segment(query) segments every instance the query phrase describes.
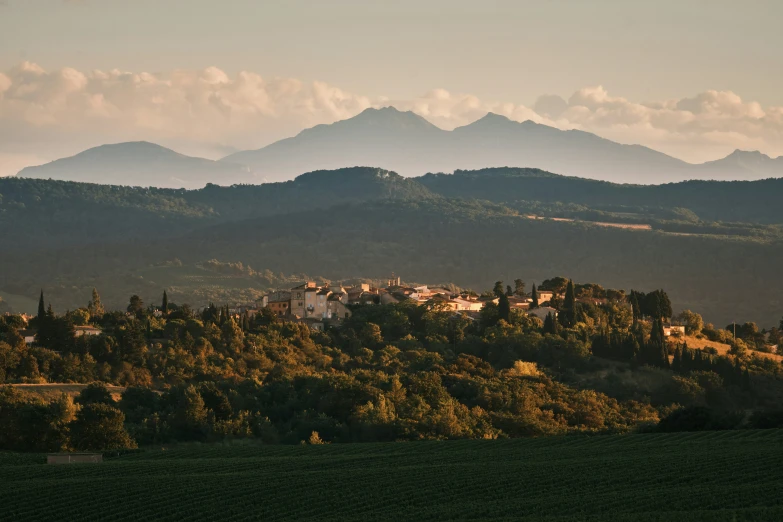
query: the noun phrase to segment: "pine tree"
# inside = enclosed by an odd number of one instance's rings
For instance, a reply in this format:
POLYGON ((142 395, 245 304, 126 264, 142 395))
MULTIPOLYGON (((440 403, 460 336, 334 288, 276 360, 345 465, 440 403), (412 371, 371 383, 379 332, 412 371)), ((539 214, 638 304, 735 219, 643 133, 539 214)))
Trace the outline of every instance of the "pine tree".
POLYGON ((92 293, 92 298, 88 304, 88 311, 90 314, 90 319, 95 320, 99 319, 105 314, 105 310, 102 304, 100 296, 96 288, 93 288, 92 293))
POLYGON ((533 283, 532 288, 531 294, 532 302, 530 308, 538 308, 539 305, 538 300, 539 300, 538 293, 535 283, 534 285, 533 283))
POLYGON ((504 294, 503 286, 503 282, 501 281, 497 281, 494 286, 493 290, 493 294, 497 297, 499 297, 504 294))
POLYGON ((166 290, 164 289, 161 309, 164 315, 168 315, 168 299, 166 290))
POLYGON ((514 281, 515 287, 514 294, 519 297, 523 297, 524 295, 525 284, 523 280, 521 279, 515 279, 514 281))
POLYGON ((507 285, 506 289, 506 293, 505 295, 509 297, 514 295, 514 293, 510 285, 507 285))

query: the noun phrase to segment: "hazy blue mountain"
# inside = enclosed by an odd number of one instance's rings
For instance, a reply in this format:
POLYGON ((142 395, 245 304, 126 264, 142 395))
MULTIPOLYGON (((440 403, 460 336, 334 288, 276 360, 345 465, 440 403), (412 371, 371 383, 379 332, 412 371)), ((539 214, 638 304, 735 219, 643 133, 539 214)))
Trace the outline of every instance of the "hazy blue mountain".
POLYGON ((758 151, 749 151, 735 150, 733 153, 719 160, 707 162, 698 166, 715 179, 758 179, 783 177, 783 157, 772 158, 758 151))
MULTIPOLYGON (((765 167, 750 167, 755 163, 748 158, 738 161, 731 157, 701 165, 693 165, 643 146, 619 144, 584 131, 572 130, 565 131, 530 121, 514 122, 503 116, 491 113, 471 124, 449 131, 439 129, 416 114, 388 107, 381 109, 368 109, 355 117, 328 125, 320 125, 258 150, 241 152, 230 155, 224 160, 247 165, 268 182, 291 179, 300 173, 321 168, 332 169, 361 165, 370 165, 392 170, 406 176, 416 176, 431 172, 451 172, 458 169, 476 169, 492 167, 515 167, 536 168, 567 175, 624 183, 656 184, 694 179, 748 180, 783 176, 783 160, 766 158, 765 167)), ((755 153, 739 153, 744 156, 755 153)))
POLYGON ((736 151, 724 159, 693 165, 641 145, 623 145, 584 131, 558 129, 529 121, 519 122, 491 113, 468 125, 446 132, 418 115, 389 107, 380 109, 368 109, 352 118, 303 130, 297 136, 279 141, 257 150, 235 153, 217 162, 183 155, 152 143, 138 142, 101 146, 45 165, 23 169, 18 176, 108 184, 198 189, 209 183, 224 185, 289 181, 306 172, 364 166, 387 169, 409 178, 430 173, 503 167, 540 169, 569 176, 630 184, 658 184, 689 180, 754 180, 783 176, 783 157, 774 159, 758 152, 736 151))
POLYGON ((395 171, 405 176, 427 173, 427 167, 434 167, 440 164, 439 160, 447 151, 449 133, 440 129, 412 112, 405 112, 389 107, 381 109, 368 109, 353 118, 326 125, 319 125, 301 132, 297 136, 276 142, 259 150, 238 152, 220 160, 247 165, 267 181, 282 181, 289 180, 302 173, 322 169, 335 169, 358 166, 375 166, 395 171))
POLYGON ((129 142, 99 146, 86 150, 74 156, 57 160, 44 165, 26 168, 18 173, 19 177, 62 180, 129 186, 150 186, 166 188, 200 188, 209 183, 221 184, 250 183, 258 183, 258 179, 254 178, 247 167, 223 161, 218 162, 202 158, 186 156, 161 146, 147 142, 129 142))

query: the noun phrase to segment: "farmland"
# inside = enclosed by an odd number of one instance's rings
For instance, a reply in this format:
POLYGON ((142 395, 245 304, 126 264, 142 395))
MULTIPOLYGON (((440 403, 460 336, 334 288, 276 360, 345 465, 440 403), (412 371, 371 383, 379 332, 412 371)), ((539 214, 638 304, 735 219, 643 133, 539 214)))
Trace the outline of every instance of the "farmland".
POLYGON ((452 520, 456 519, 537 520, 777 520, 783 518, 783 468, 783 430, 745 431, 503 440, 297 446, 227 445, 182 446, 121 455, 98 465, 46 466, 42 455, 0 454, 0 502, 4 505, 1 518, 9 520, 278 520, 452 520))

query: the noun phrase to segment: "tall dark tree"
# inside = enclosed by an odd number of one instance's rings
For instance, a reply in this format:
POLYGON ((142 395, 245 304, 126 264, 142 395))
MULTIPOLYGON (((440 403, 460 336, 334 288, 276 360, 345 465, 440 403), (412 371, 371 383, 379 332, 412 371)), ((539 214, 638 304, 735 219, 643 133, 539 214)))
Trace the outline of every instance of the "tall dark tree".
POLYGON ((532 285, 531 298, 532 300, 530 308, 538 308, 539 304, 539 298, 535 283, 532 285))
POLYGON ((43 290, 41 290, 39 299, 38 308, 38 312, 37 316, 39 323, 44 320, 46 313, 43 290))
POLYGON ((493 294, 497 297, 499 297, 504 294, 503 286, 503 282, 501 281, 497 281, 494 286, 493 290, 493 294))
POLYGON ((510 296, 509 297, 514 295, 514 293, 510 285, 507 285, 506 290, 506 296, 510 296))
POLYGON ((164 289, 162 301, 161 309, 164 314, 168 314, 168 299, 166 290, 164 289))
POLYGON ((576 322, 576 304, 574 287, 573 282, 569 279, 566 289, 564 301, 562 308, 562 312, 559 317, 561 318, 561 323, 564 327, 569 328, 573 327, 576 322))
POLYGON ((682 352, 681 347, 677 346, 674 353, 672 364, 672 370, 676 372, 682 372, 682 352))
POLYGON ((127 308, 127 311, 134 314, 139 317, 143 314, 144 308, 144 304, 142 299, 137 295, 133 295, 130 299, 129 304, 127 308))
POLYGON ((633 319, 633 323, 637 323, 640 318, 641 314, 639 301, 637 292, 632 291, 630 297, 630 301, 632 309, 633 319))
POLYGON ((552 312, 549 312, 546 317, 544 321, 543 330, 544 334, 557 334, 558 326, 557 320, 553 316, 552 312))
POLYGON ((510 305, 509 298, 504 294, 499 295, 498 310, 499 318, 507 322, 508 322, 510 318, 510 305))
POLYGON ((515 285, 514 294, 519 297, 523 297, 524 296, 525 284, 523 280, 521 279, 515 279, 514 282, 515 285))

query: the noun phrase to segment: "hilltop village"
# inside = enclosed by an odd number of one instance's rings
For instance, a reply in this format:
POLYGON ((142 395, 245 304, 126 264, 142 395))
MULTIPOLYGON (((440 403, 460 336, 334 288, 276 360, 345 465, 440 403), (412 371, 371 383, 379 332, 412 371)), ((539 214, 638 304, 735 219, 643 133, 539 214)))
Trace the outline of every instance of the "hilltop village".
MULTIPOLYGON (((490 292, 479 295, 474 292, 425 285, 413 286, 404 285, 399 277, 394 277, 386 281, 386 287, 379 287, 366 283, 345 287, 340 284, 317 285, 314 281, 307 281, 288 290, 279 290, 263 295, 256 307, 241 307, 232 311, 237 314, 247 313, 252 315, 262 309, 267 309, 279 318, 297 322, 304 322, 313 329, 321 331, 328 326, 339 326, 342 321, 351 317, 351 305, 361 305, 394 304, 406 301, 421 305, 436 305, 444 310, 449 310, 471 320, 478 320, 481 311, 487 303, 499 304, 499 296, 490 292)), ((557 316, 557 309, 545 305, 563 296, 550 290, 537 290, 534 285, 530 293, 525 293, 523 281, 517 280, 515 289, 500 287, 508 299, 509 306, 544 320, 548 315, 557 316)))

